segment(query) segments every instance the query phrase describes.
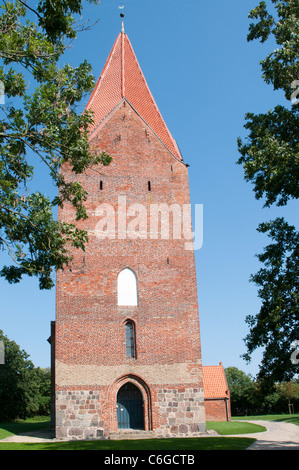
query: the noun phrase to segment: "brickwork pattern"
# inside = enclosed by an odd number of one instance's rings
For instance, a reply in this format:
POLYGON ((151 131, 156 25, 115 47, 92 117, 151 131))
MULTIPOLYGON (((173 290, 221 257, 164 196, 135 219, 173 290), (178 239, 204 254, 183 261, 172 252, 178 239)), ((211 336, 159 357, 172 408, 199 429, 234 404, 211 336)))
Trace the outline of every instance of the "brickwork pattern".
POLYGON ((205 410, 206 420, 209 421, 230 421, 231 419, 230 409, 229 402, 228 403, 226 399, 213 399, 209 400, 205 400, 205 410))
MULTIPOLYGON (((117 430, 116 401, 117 388, 125 376, 128 381, 135 375, 144 394, 146 427, 159 433, 175 432, 185 435, 195 433, 204 427, 203 387, 199 319, 197 300, 197 288, 194 253, 185 249, 185 239, 175 239, 171 230, 169 239, 151 238, 149 223, 141 238, 111 239, 99 239, 96 235, 96 227, 100 219, 97 210, 101 203, 106 203, 117 209, 119 196, 126 197, 127 206, 138 203, 150 210, 151 203, 190 204, 188 170, 184 164, 173 156, 129 104, 124 100, 95 132, 90 143, 95 152, 104 150, 114 158, 108 168, 102 167, 88 171, 83 175, 73 175, 65 165, 63 170, 67 179, 80 181, 90 194, 85 204, 89 219, 77 222, 72 208, 67 203, 59 212, 58 218, 88 230, 89 240, 85 252, 73 250, 73 262, 57 275, 55 336, 56 430, 58 435, 96 438, 100 434, 104 436, 117 430), (117 277, 119 272, 128 267, 135 272, 138 288, 138 306, 122 307, 117 306, 117 277), (125 322, 129 319, 134 321, 136 333, 136 359, 127 359, 125 353, 125 322), (187 392, 178 392, 185 385, 187 392), (178 403, 170 407, 165 403, 178 403), (161 392, 161 390, 176 390, 171 392, 161 392), (148 180, 152 184, 149 191, 148 180)), ((117 232, 120 224, 116 216, 115 227, 117 232)))

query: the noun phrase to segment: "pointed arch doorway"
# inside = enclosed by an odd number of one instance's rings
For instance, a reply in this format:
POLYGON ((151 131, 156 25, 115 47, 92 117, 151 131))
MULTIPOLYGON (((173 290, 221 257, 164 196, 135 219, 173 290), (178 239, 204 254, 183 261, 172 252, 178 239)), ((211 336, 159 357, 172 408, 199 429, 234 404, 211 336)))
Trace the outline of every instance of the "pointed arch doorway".
POLYGON ((138 387, 131 383, 132 382, 128 382, 119 389, 117 396, 117 411, 118 429, 135 429, 144 430, 144 403, 142 394, 138 387))

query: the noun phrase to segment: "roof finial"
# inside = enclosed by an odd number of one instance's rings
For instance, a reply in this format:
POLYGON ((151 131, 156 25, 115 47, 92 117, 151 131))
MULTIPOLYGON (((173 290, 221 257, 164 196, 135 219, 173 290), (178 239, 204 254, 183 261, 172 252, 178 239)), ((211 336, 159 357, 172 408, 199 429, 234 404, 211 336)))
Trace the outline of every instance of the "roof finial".
MULTIPOLYGON (((124 6, 124 4, 120 4, 118 8, 121 10, 120 17, 123 18, 125 17, 123 16, 125 16, 123 12, 124 6)), ((121 33, 124 33, 125 32, 124 27, 124 22, 122 19, 121 33)))

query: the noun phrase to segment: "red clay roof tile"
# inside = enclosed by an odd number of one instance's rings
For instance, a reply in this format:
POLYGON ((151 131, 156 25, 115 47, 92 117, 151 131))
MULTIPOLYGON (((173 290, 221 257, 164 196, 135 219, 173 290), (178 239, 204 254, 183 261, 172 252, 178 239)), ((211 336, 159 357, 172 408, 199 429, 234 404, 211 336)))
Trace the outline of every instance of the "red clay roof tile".
POLYGON ((222 364, 216 366, 203 366, 203 376, 204 394, 205 398, 223 398, 228 396, 228 387, 227 383, 224 369, 222 364))
POLYGON ((126 99, 135 110, 176 158, 182 160, 180 152, 160 113, 142 72, 131 44, 126 34, 122 32, 118 35, 101 74, 86 107, 94 112, 94 123, 91 132, 97 128, 107 116, 122 99, 126 99))

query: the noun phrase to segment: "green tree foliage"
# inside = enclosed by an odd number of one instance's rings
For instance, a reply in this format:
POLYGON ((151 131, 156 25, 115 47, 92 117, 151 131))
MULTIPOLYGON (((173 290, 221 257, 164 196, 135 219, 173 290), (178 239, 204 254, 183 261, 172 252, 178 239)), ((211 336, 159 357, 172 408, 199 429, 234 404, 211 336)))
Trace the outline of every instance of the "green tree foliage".
MULTIPOLYGON (((258 39, 263 43, 270 39, 275 40, 277 48, 261 62, 263 77, 266 83, 283 92, 286 100, 285 106, 279 105, 266 113, 256 115, 252 113, 247 113, 245 127, 249 132, 245 142, 238 138, 238 149, 241 156, 237 162, 243 166, 245 180, 252 183, 256 199, 264 198, 264 206, 269 207, 273 205, 284 206, 291 200, 297 200, 299 196, 299 90, 295 89, 299 86, 299 0, 278 1, 272 0, 272 4, 261 1, 257 7, 251 11, 249 17, 257 21, 250 25, 248 37, 249 41, 258 39), (269 13, 271 5, 274 13, 269 13)), ((258 294, 262 301, 260 312, 256 316, 251 315, 246 318, 250 331, 246 338, 247 352, 244 356, 249 361, 253 351, 262 346, 264 351, 259 377, 269 381, 277 381, 290 380, 299 369, 291 361, 291 346, 293 341, 299 339, 299 265, 298 261, 299 251, 299 235, 295 227, 291 226, 281 217, 258 226, 258 231, 267 234, 272 241, 257 258, 265 265, 251 279, 259 288, 258 294)))
POLYGON ((240 415, 247 414, 252 407, 251 402, 255 387, 252 378, 244 372, 235 367, 229 367, 225 369, 225 372, 230 392, 231 403, 231 407, 233 415, 240 415))
POLYGON ((5 354, 5 359, 4 364, 0 364, 0 421, 11 420, 19 418, 23 419, 37 415, 48 415, 50 412, 50 398, 51 382, 50 371, 47 369, 35 368, 27 353, 18 346, 15 342, 8 339, 0 329, 0 341, 4 342, 5 354))
POLYGON ((299 382, 294 380, 289 382, 276 383, 269 385, 268 383, 266 388, 263 380, 258 380, 254 379, 249 375, 235 367, 227 367, 225 371, 231 398, 231 408, 232 416, 257 415, 283 413, 289 413, 290 409, 289 405, 292 404, 291 412, 298 412, 299 408, 299 382))
POLYGON ((53 285, 51 274, 69 261, 70 257, 66 247, 70 245, 83 250, 88 235, 73 224, 57 222, 53 215, 53 208, 69 203, 73 205, 77 220, 87 218, 84 203, 88 195, 76 180, 76 175, 93 166, 108 165, 111 159, 105 152, 98 154, 90 152, 87 137, 88 129, 93 120, 91 112, 78 113, 78 106, 85 93, 90 93, 95 85, 90 65, 85 61, 76 67, 71 67, 68 63, 60 68, 59 61, 65 50, 66 40, 73 40, 76 35, 72 14, 81 13, 82 2, 74 0, 55 1, 39 0, 35 9, 23 1, 17 0, 13 2, 3 2, 0 11, 0 54, 2 62, 0 69, 0 79, 5 85, 5 104, 0 107, 0 247, 8 252, 12 259, 12 264, 3 268, 0 274, 11 283, 19 282, 24 274, 38 277, 40 288, 49 290, 53 285), (57 188, 58 196, 52 199, 43 193, 42 182, 39 191, 30 192, 30 182, 39 176, 35 169, 41 164, 47 168, 51 180, 57 188), (68 164, 74 173, 74 181, 66 181, 59 171, 60 166, 68 164))
POLYGON ((246 121, 245 128, 250 132, 245 142, 238 138, 238 148, 241 155, 238 163, 243 165, 246 180, 254 183, 254 190, 257 200, 265 196, 265 205, 269 206, 274 203, 285 205, 288 200, 299 197, 299 142, 298 138, 299 118, 299 104, 291 104, 291 97, 294 90, 291 85, 299 78, 299 5, 297 0, 280 1, 272 0, 277 14, 273 16, 267 10, 266 2, 262 1, 259 6, 250 12, 249 18, 258 20, 250 25, 248 37, 249 41, 259 39, 263 43, 269 39, 275 40, 278 47, 261 62, 263 78, 267 84, 271 84, 274 90, 282 90, 286 99, 286 106, 279 105, 267 113, 256 115, 249 112, 245 117, 246 121))
POLYGON ((262 301, 260 312, 254 316, 248 316, 246 320, 250 328, 250 332, 246 338, 247 352, 244 357, 249 361, 252 352, 258 347, 264 347, 264 352, 259 375, 265 378, 271 377, 272 381, 290 380, 298 371, 298 365, 291 362, 291 344, 299 338, 299 272, 299 234, 294 227, 285 222, 283 218, 278 218, 273 221, 260 224, 258 230, 263 233, 267 233, 273 242, 267 246, 262 254, 258 255, 258 259, 265 265, 250 279, 259 287, 258 294, 262 301))

